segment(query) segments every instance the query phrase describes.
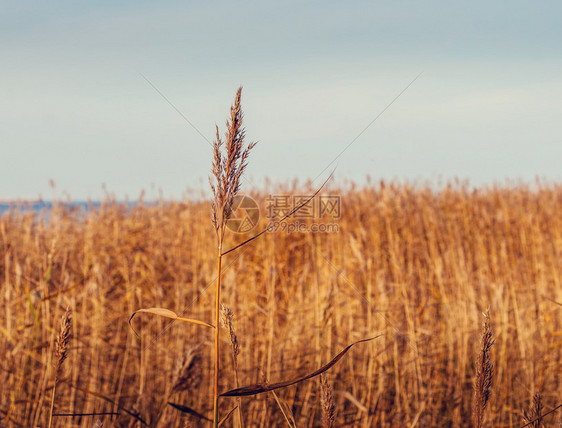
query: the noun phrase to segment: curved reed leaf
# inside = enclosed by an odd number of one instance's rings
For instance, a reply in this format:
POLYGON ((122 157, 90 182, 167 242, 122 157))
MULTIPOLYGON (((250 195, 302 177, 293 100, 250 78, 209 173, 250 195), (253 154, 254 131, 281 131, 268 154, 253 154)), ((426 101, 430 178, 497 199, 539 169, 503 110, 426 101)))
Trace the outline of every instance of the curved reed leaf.
POLYGON ((86 394, 91 395, 104 400, 111 404, 115 405, 115 406, 137 420, 143 425, 148 427, 149 425, 144 419, 140 417, 138 413, 130 410, 126 408, 119 404, 119 402, 107 396, 97 392, 83 388, 68 382, 64 382, 70 387, 86 394))
POLYGON ((203 420, 207 421, 212 422, 212 419, 211 419, 192 409, 186 406, 182 405, 176 403, 168 402, 169 405, 182 412, 185 413, 189 414, 203 420))
POLYGON ((140 309, 134 312, 129 319, 129 324, 132 330, 138 335, 132 326, 131 322, 133 318, 136 314, 141 312, 148 313, 165 317, 175 320, 181 321, 194 324, 206 326, 214 329, 215 326, 202 321, 180 317, 174 312, 170 310, 163 308, 148 308, 146 309, 140 309))
POLYGON ((374 337, 357 341, 347 346, 328 363, 317 370, 311 373, 293 380, 285 381, 271 384, 267 383, 255 384, 244 387, 231 390, 219 395, 224 397, 247 396, 255 395, 266 392, 290 386, 317 376, 325 372, 335 365, 352 347, 358 344, 376 339, 383 335, 378 335, 374 337))

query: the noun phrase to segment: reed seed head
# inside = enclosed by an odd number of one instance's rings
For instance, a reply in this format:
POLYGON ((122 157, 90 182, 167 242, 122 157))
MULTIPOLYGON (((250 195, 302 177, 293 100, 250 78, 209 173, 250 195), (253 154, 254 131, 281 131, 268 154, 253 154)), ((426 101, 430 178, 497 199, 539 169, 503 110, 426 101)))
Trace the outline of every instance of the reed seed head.
POLYGON ((532 404, 531 402, 528 410, 524 411, 524 420, 530 427, 535 428, 539 428, 543 427, 542 420, 542 415, 544 406, 542 400, 542 396, 540 391, 536 391, 533 396, 532 404))
POLYGON ((321 394, 322 420, 323 428, 333 428, 335 425, 335 410, 336 408, 334 394, 332 386, 329 383, 325 374, 320 374, 321 394))
POLYGON ((72 313, 69 306, 62 318, 61 323, 61 329, 59 334, 57 337, 56 348, 56 352, 55 359, 56 357, 55 379, 58 380, 62 372, 62 366, 64 362, 68 355, 68 350, 70 342, 72 335, 71 329, 72 325, 72 313))
POLYGON ((232 310, 226 305, 222 304, 220 318, 222 326, 229 332, 232 349, 234 361, 235 369, 238 365, 237 362, 237 358, 240 352, 240 348, 238 339, 234 329, 234 314, 232 310))
POLYGON ((484 314, 484 320, 482 326, 481 346, 477 360, 476 375, 474 386, 474 396, 472 406, 472 414, 474 426, 478 428, 482 427, 484 418, 484 413, 491 394, 493 371, 493 364, 491 356, 491 348, 494 343, 493 335, 490 324, 490 316, 489 310, 484 314))
POLYGON ((216 138, 213 144, 213 151, 212 174, 215 180, 209 179, 213 194, 212 207, 212 221, 219 238, 223 235, 225 223, 231 213, 233 199, 240 190, 240 179, 246 168, 250 150, 254 147, 256 143, 251 143, 246 147, 244 147, 245 130, 242 125, 243 117, 241 106, 241 96, 242 86, 237 91, 234 103, 231 107, 230 118, 226 123, 226 130, 224 141, 220 138, 218 125, 216 129, 216 138))

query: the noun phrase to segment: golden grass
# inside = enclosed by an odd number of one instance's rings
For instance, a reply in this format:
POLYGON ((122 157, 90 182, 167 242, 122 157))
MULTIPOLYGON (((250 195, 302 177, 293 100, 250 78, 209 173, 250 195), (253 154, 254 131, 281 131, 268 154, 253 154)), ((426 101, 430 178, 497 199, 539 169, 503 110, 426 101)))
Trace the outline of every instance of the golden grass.
MULTIPOLYGON (((500 187, 470 191, 461 185, 450 185, 438 192, 406 185, 383 183, 362 188, 330 189, 330 193, 343 195, 339 234, 269 233, 223 258, 223 302, 236 314, 237 374, 231 353, 221 353, 220 391, 236 388, 236 375, 241 385, 289 379, 319 368, 351 342, 380 333, 384 336, 354 348, 330 372, 337 426, 467 426, 471 420, 473 388, 480 345, 482 312, 489 308, 495 343, 489 354, 494 367, 492 389, 486 409, 484 426, 517 427, 533 416, 530 404, 539 390, 544 414, 560 404, 562 385, 562 185, 500 187)), ((54 426, 145 426, 159 421, 159 426, 204 425, 189 409, 212 420, 214 330, 159 317, 139 316, 132 321, 140 337, 130 331, 127 318, 139 308, 164 307, 187 319, 212 320, 215 315, 216 246, 208 203, 164 203, 127 209, 107 200, 100 209, 81 218, 79 214, 56 209, 48 219, 15 212, 0 219, 0 299, 3 315, 0 319, 0 426, 48 426, 58 323, 68 306, 72 311, 73 337, 56 391, 56 414, 82 414, 86 416, 54 416, 54 426), (177 406, 162 405, 164 396, 177 406), (190 359, 194 348, 203 357, 190 359)), ((297 426, 321 426, 322 418, 320 379, 316 378, 277 392, 280 402, 287 403, 297 426)), ((272 393, 241 399, 245 426, 280 426, 287 423, 272 393)), ((236 398, 221 398, 220 415, 225 415, 237 405, 236 398)), ((230 248, 248 236, 227 234, 224 248, 230 248)), ((283 189, 272 189, 253 194, 263 208, 268 193, 283 189)), ((556 411, 540 421, 547 426, 556 423, 556 411)), ((223 329, 222 346, 231 346, 231 335, 223 329)))

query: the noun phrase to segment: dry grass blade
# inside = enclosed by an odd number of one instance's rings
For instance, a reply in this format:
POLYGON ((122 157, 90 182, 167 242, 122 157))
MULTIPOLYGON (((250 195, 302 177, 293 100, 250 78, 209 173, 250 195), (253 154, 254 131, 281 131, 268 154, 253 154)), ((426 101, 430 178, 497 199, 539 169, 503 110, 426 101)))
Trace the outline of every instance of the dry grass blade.
POLYGON ((367 412, 368 410, 366 406, 364 405, 355 397, 348 391, 338 391, 339 396, 340 395, 354 405, 359 411, 363 412, 367 412))
POLYGON ((282 414, 287 424, 290 428, 295 428, 296 424, 292 410, 290 408, 286 402, 281 400, 277 394, 276 395, 275 391, 271 391, 282 414))
POLYGON ((53 416, 62 417, 69 417, 88 416, 116 416, 120 414, 117 412, 91 412, 89 413, 57 413, 53 414, 53 416))
POLYGON ((140 309, 134 312, 130 317, 128 322, 131 328, 135 333, 138 337, 138 333, 133 328, 131 323, 136 314, 141 313, 148 313, 161 316, 175 320, 204 326, 209 327, 214 329, 215 327, 212 325, 202 321, 191 319, 179 317, 176 313, 170 310, 163 308, 148 308, 146 309, 140 309))
POLYGON ((176 403, 168 402, 169 405, 180 411, 184 413, 189 414, 198 418, 205 421, 212 422, 212 419, 211 419, 192 409, 184 405, 181 405, 176 403))
POLYGON ((493 335, 490 324, 490 316, 488 310, 484 315, 484 319, 482 327, 482 331, 480 351, 477 359, 476 376, 474 384, 474 394, 472 406, 472 415, 474 426, 479 428, 483 427, 484 413, 491 394, 493 371, 493 363, 491 357, 491 348, 494 343, 493 335))
POLYGON ((371 341, 381 336, 380 334, 374 337, 357 341, 349 345, 332 359, 331 361, 317 370, 311 373, 293 380, 269 384, 256 384, 228 391, 224 393, 220 394, 220 396, 250 396, 290 386, 312 378, 321 374, 328 370, 332 367, 354 346, 360 343, 371 341))
POLYGON ((323 428, 335 428, 335 413, 336 407, 333 389, 331 385, 329 384, 325 374, 321 374, 320 377, 321 393, 321 397, 322 419, 323 428))
POLYGON ((69 384, 70 387, 85 394, 90 395, 103 400, 115 406, 120 410, 121 410, 145 426, 149 426, 147 422, 136 412, 128 409, 123 406, 116 401, 109 397, 103 394, 90 390, 73 385, 69 384))
POLYGON ((218 423, 219 428, 223 423, 227 421, 238 407, 239 406, 236 406, 230 410, 218 423))

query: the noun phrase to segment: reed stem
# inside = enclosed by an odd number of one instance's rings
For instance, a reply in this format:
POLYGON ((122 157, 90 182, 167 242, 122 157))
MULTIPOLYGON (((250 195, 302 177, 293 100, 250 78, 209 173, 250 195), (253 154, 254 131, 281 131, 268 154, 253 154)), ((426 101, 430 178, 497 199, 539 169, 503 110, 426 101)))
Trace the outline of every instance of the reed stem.
POLYGON ((55 383, 53 387, 52 393, 50 406, 49 417, 48 428, 51 428, 52 424, 52 419, 53 415, 55 398, 56 384, 57 383, 55 380, 55 383))
POLYGON ((219 239, 217 270, 216 294, 215 299, 215 344, 214 367, 214 404, 213 427, 217 428, 219 421, 219 408, 218 404, 219 396, 219 378, 220 366, 219 362, 220 350, 219 336, 220 330, 220 292, 221 280, 222 254, 222 246, 223 232, 221 229, 219 239))

